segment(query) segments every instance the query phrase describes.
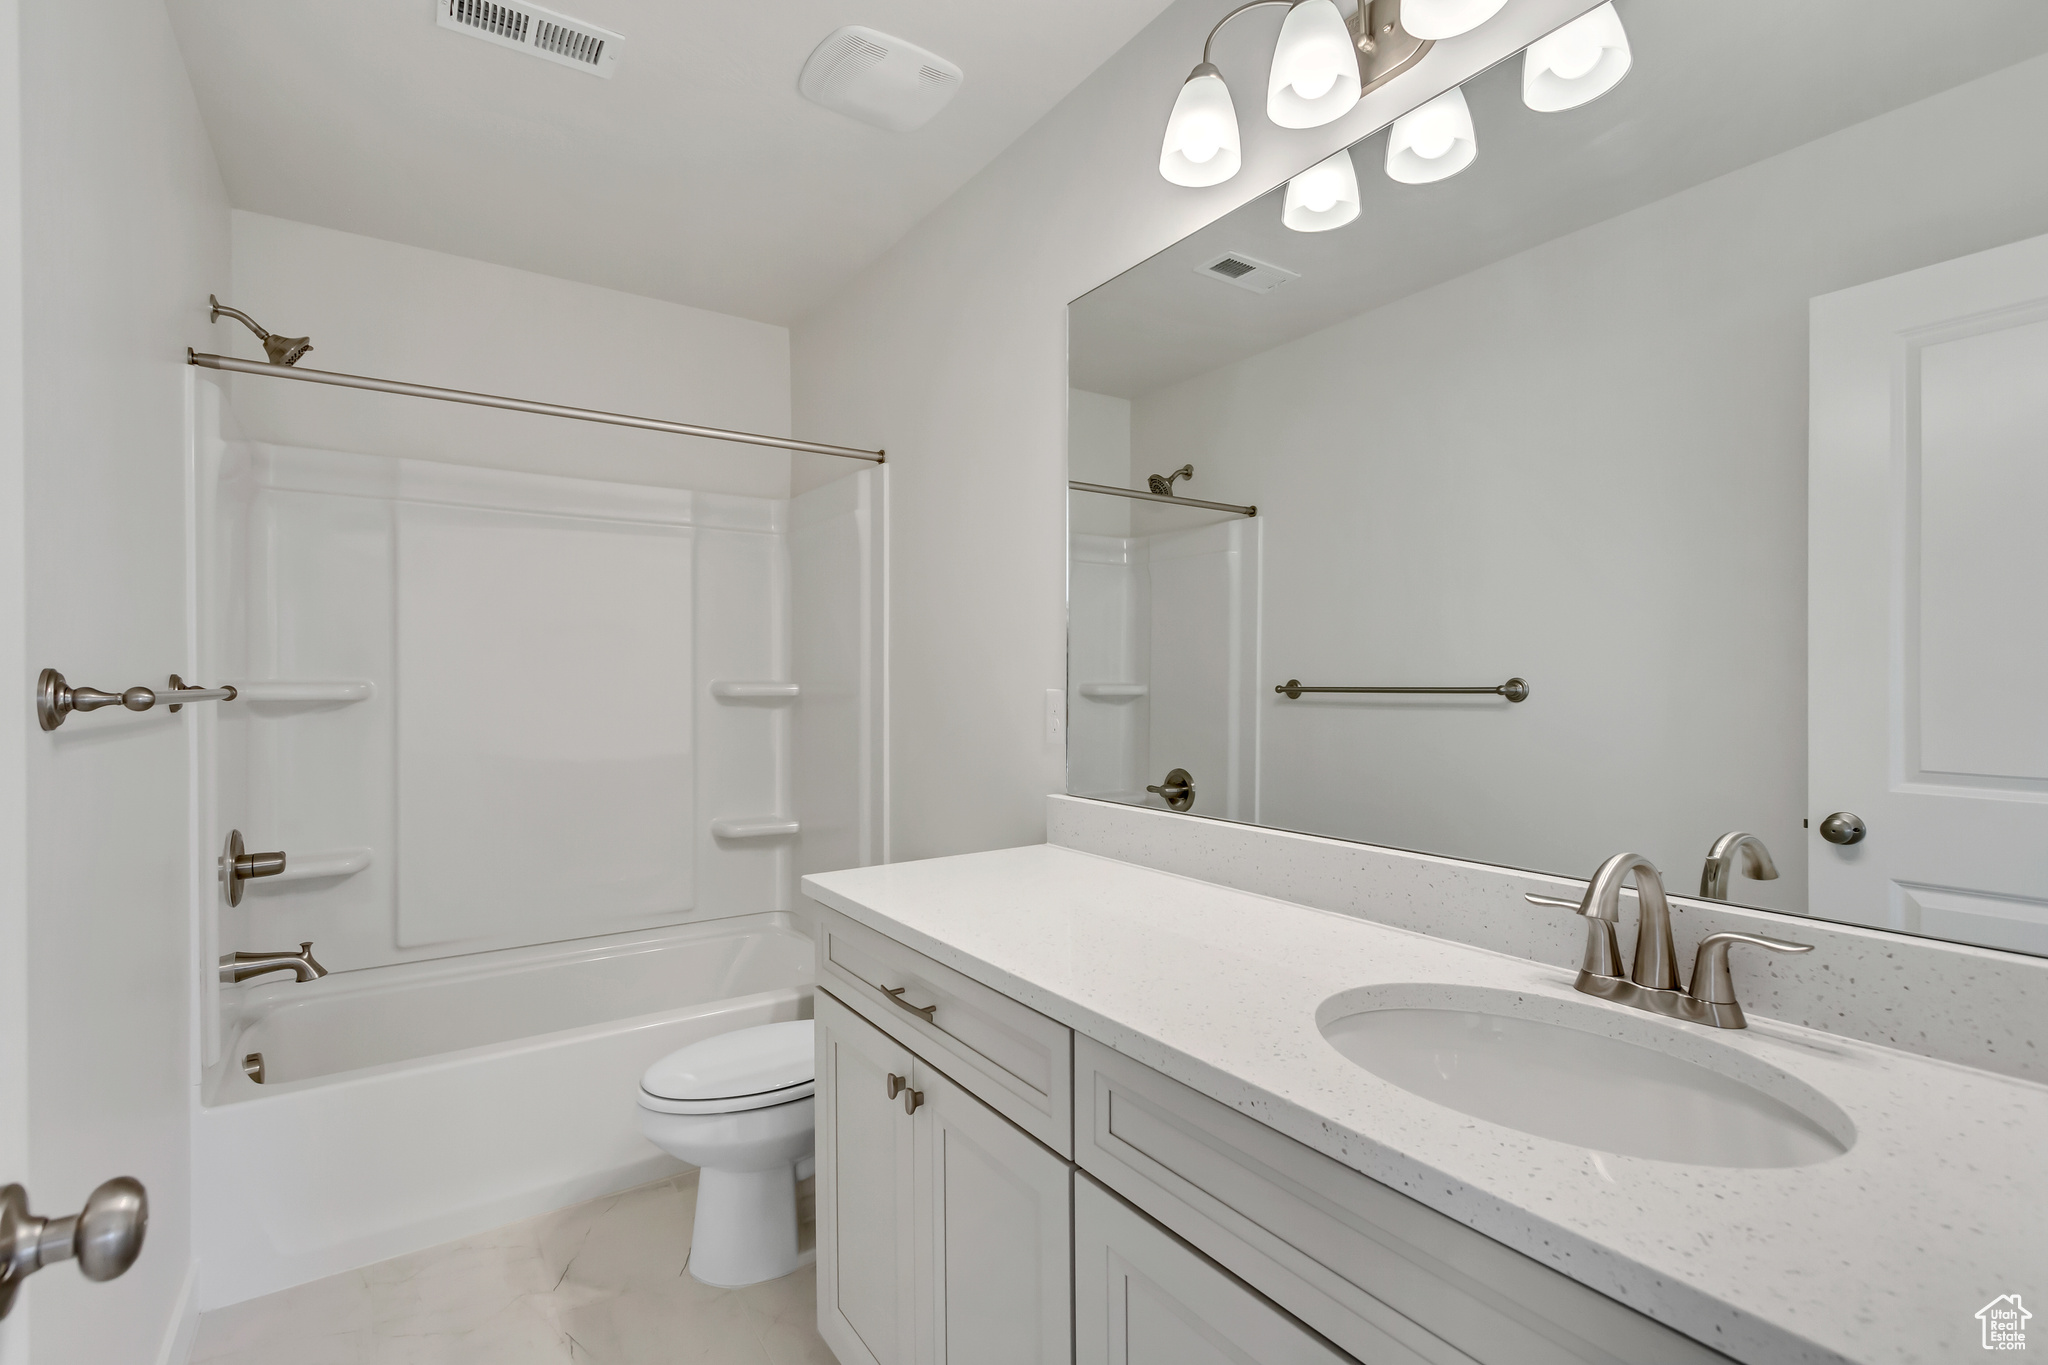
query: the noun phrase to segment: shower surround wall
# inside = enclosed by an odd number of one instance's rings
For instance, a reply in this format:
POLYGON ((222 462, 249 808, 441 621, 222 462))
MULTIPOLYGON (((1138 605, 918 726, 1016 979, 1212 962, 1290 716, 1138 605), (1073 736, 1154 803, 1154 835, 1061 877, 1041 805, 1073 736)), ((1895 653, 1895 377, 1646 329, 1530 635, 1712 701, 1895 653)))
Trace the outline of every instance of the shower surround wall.
MULTIPOLYGON (((634 1130, 631 1097, 640 1071, 668 1050, 722 1029, 809 1015, 810 975, 796 874, 880 860, 883 469, 846 462, 839 478, 790 497, 787 454, 554 419, 193 371, 192 499, 197 610, 194 674, 244 685, 240 702, 196 710, 194 908, 206 955, 311 942, 330 977, 202 987, 194 1140, 200 1304, 212 1308, 680 1170, 634 1130), (228 829, 289 856, 284 877, 251 881, 231 908, 210 876, 228 829), (722 685, 795 682, 793 698, 722 685), (249 1052, 264 1052, 265 1084, 244 1075, 249 1052), (432 1024, 414 1039, 389 1024, 402 1016, 432 1024)), ((240 212, 235 223, 237 307, 313 335, 314 365, 779 434, 788 431, 787 341, 782 329, 240 212)), ((220 333, 219 350, 250 355, 251 337, 220 333)))

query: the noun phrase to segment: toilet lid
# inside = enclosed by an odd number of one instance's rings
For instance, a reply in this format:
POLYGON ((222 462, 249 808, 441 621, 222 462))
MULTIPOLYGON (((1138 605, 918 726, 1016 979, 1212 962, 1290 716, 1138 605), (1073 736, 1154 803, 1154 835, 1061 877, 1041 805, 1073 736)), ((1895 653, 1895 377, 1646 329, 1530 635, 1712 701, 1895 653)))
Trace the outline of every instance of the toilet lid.
POLYGON ((813 1021, 801 1020, 746 1028, 701 1040, 666 1056, 645 1071, 641 1085, 646 1096, 656 1100, 684 1102, 710 1110, 757 1108, 810 1095, 814 1085, 813 1021))

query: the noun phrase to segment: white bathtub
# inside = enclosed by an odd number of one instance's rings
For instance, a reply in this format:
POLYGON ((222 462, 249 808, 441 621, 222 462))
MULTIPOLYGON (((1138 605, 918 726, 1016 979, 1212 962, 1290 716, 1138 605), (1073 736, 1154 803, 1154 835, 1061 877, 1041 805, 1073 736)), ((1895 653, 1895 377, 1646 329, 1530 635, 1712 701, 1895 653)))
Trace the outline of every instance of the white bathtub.
POLYGON ((811 1015, 812 941, 791 915, 762 914, 645 933, 338 975, 303 985, 284 978, 248 992, 194 1117, 195 1239, 202 1309, 217 1307, 482 1230, 685 1169, 642 1139, 633 1125, 638 1076, 668 1051, 719 1032, 811 1015), (241 1059, 262 1052, 265 1084, 243 1075, 241 1059))

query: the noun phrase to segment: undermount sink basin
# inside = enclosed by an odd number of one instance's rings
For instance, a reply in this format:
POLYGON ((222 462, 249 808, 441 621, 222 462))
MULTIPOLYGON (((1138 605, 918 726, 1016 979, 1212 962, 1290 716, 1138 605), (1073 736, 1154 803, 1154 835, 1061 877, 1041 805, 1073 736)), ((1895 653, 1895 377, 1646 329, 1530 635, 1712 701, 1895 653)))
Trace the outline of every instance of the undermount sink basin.
POLYGON ((1854 1131, 1845 1116, 1808 1087, 1748 1057, 1700 1039, 1676 1038, 1677 1046, 1703 1057, 1721 1053, 1730 1070, 1747 1070, 1778 1094, 1649 1044, 1671 1036, 1667 1029, 1614 1018, 1612 1012, 1545 998, 1472 988, 1414 986, 1384 988, 1332 998, 1318 1013, 1320 1031, 1340 1053, 1368 1071, 1414 1094, 1487 1122, 1602 1152, 1697 1165, 1756 1168, 1794 1167, 1825 1161, 1846 1152, 1854 1131), (1637 1033, 1644 1043, 1613 1035, 1619 1030, 1637 1033))

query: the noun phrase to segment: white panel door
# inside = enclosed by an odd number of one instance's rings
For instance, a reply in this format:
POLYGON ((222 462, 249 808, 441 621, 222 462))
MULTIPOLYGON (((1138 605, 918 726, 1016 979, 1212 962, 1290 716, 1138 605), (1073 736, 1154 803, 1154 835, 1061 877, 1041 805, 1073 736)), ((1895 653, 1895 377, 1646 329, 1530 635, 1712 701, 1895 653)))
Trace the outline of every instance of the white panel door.
POLYGON ((1809 908, 1814 914, 2035 953, 2048 953, 2048 498, 2048 236, 1984 252, 1813 300, 1811 308, 1809 794, 1813 849, 1809 908), (1869 832, 1853 846, 1821 841, 1823 818, 1839 810, 1859 815, 1869 832))
POLYGON ((1064 1365, 1071 1359, 1070 1165, 920 1059, 915 1082, 919 1100, 915 1133, 918 1315, 921 1365, 1064 1365))
POLYGON ((844 1365, 909 1365, 914 1359, 913 1118, 894 1079, 912 1081, 912 1055, 821 990, 816 996, 816 1116, 818 1319, 820 1334, 844 1365))
POLYGON ((1074 1181, 1075 1365, 1350 1365, 1351 1359, 1236 1279, 1118 1200, 1084 1174, 1074 1181))

